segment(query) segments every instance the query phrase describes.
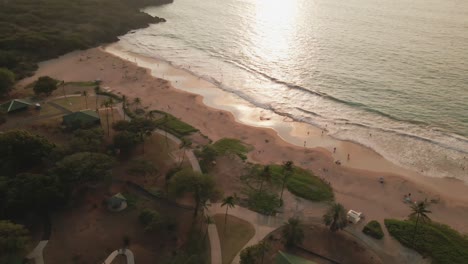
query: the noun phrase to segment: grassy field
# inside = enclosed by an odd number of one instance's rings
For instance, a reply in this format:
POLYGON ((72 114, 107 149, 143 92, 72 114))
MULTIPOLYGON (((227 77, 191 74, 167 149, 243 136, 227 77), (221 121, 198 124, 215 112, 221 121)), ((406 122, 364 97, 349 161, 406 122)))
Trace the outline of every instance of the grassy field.
POLYGON ((160 120, 161 124, 160 128, 164 130, 179 137, 182 137, 198 131, 199 130, 173 116, 165 112, 161 111, 154 110, 152 111, 154 114, 158 114, 163 116, 160 120))
MULTIPOLYGON (((309 171, 302 169, 298 167, 294 167, 291 175, 287 179, 286 186, 289 191, 295 195, 308 200, 315 201, 330 201, 334 199, 333 189, 326 183, 316 176, 309 171)), ((277 184, 281 184, 284 176, 284 171, 282 165, 270 165, 270 167, 272 178, 272 182, 277 184)))
POLYGON ((213 144, 213 148, 217 151, 219 155, 235 154, 244 160, 247 158, 246 155, 250 150, 249 146, 240 141, 240 140, 228 138, 224 138, 217 141, 213 144))
MULTIPOLYGON (((87 104, 86 102, 86 98, 83 96, 71 96, 71 97, 56 99, 58 100, 54 100, 51 102, 56 103, 56 104, 66 108, 71 111, 77 111, 87 109, 95 109, 96 107, 96 97, 94 96, 88 96, 87 99, 87 104)), ((107 97, 101 96, 99 96, 97 106, 98 104, 98 108, 102 108, 102 103, 107 100, 107 97)))
POLYGON ((214 218, 220 239, 222 255, 222 264, 230 264, 236 255, 249 240, 254 236, 255 232, 254 227, 249 223, 243 220, 233 216, 228 215, 226 229, 225 226, 225 220, 224 215, 218 214, 213 216, 214 218))
POLYGON ((448 226, 433 222, 428 224, 419 224, 417 232, 413 244, 413 238, 415 227, 415 222, 411 221, 403 221, 392 219, 385 219, 384 223, 391 235, 396 238, 399 242, 408 247, 414 249, 424 256, 428 256, 432 258, 432 264, 439 264, 468 263, 468 237, 462 235, 448 226))

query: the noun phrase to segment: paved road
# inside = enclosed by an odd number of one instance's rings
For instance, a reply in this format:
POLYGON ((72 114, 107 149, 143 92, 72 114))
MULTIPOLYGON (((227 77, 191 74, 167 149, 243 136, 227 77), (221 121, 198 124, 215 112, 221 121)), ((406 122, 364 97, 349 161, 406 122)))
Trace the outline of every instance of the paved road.
POLYGON ((132 251, 128 249, 120 249, 113 251, 103 263, 104 264, 111 264, 114 259, 120 254, 124 255, 126 256, 127 264, 134 264, 134 256, 132 251))

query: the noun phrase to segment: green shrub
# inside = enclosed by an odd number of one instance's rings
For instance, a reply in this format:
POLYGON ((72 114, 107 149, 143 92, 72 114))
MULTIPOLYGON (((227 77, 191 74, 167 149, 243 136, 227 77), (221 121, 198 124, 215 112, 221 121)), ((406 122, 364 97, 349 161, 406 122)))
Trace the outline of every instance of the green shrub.
POLYGON ((144 209, 139 215, 139 219, 140 223, 144 226, 146 232, 156 231, 156 230, 160 229, 163 225, 163 221, 161 215, 157 212, 153 210, 148 209, 144 209))
MULTIPOLYGON (((289 191, 295 195, 308 200, 315 201, 331 201, 335 198, 331 186, 313 174, 309 171, 298 167, 294 167, 293 170, 292 175, 288 176, 287 179, 286 186, 289 191)), ((284 171, 282 165, 270 165, 270 169, 273 183, 279 186, 281 185, 284 177, 284 171)))
POLYGON ((274 215, 276 212, 280 204, 280 200, 277 194, 264 191, 259 191, 253 190, 248 193, 248 206, 251 210, 267 215, 274 215))
POLYGON ((415 222, 409 220, 403 221, 392 219, 385 219, 384 222, 387 229, 392 236, 396 238, 399 242, 408 247, 414 249, 424 256, 431 256, 433 264, 467 263, 468 257, 468 238, 462 235, 448 226, 433 222, 426 224, 419 223, 416 235, 413 244, 413 237, 415 229, 415 222))
POLYGON ((190 135, 190 134, 198 131, 199 130, 195 128, 188 124, 173 116, 168 113, 162 111, 154 110, 153 109, 152 113, 156 113, 161 114, 164 116, 158 120, 159 126, 162 130, 164 130, 180 138, 184 136, 190 135))
POLYGON ((243 160, 247 159, 246 153, 250 150, 248 146, 241 141, 236 139, 228 138, 224 138, 217 141, 213 144, 213 147, 219 155, 234 154, 238 156, 243 160))
POLYGON ((374 238, 378 239, 382 239, 384 235, 380 223, 377 221, 373 220, 366 224, 366 226, 364 227, 362 232, 374 238))

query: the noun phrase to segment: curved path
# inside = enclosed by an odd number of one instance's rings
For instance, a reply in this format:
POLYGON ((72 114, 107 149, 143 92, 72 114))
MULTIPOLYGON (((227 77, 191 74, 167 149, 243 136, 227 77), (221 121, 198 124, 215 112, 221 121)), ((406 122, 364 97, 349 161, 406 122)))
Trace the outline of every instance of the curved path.
POLYGON ((111 264, 112 262, 117 256, 121 254, 126 256, 127 264, 134 264, 134 256, 132 251, 128 249, 122 248, 124 249, 119 249, 112 252, 103 263, 104 264, 111 264))

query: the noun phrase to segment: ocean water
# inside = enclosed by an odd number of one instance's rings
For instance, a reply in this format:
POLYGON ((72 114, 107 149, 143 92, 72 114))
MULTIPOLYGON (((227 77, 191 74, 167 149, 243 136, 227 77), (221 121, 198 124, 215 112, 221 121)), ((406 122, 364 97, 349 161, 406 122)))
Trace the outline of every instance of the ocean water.
POLYGON ((353 141, 371 148, 393 162, 434 177, 455 177, 468 182, 468 1, 459 0, 258 0, 175 0, 174 4, 144 9, 147 13, 166 18, 168 22, 132 32, 122 37, 120 43, 127 51, 150 57, 162 59, 218 84, 219 88, 235 94, 257 106, 324 129, 335 138, 353 141))

